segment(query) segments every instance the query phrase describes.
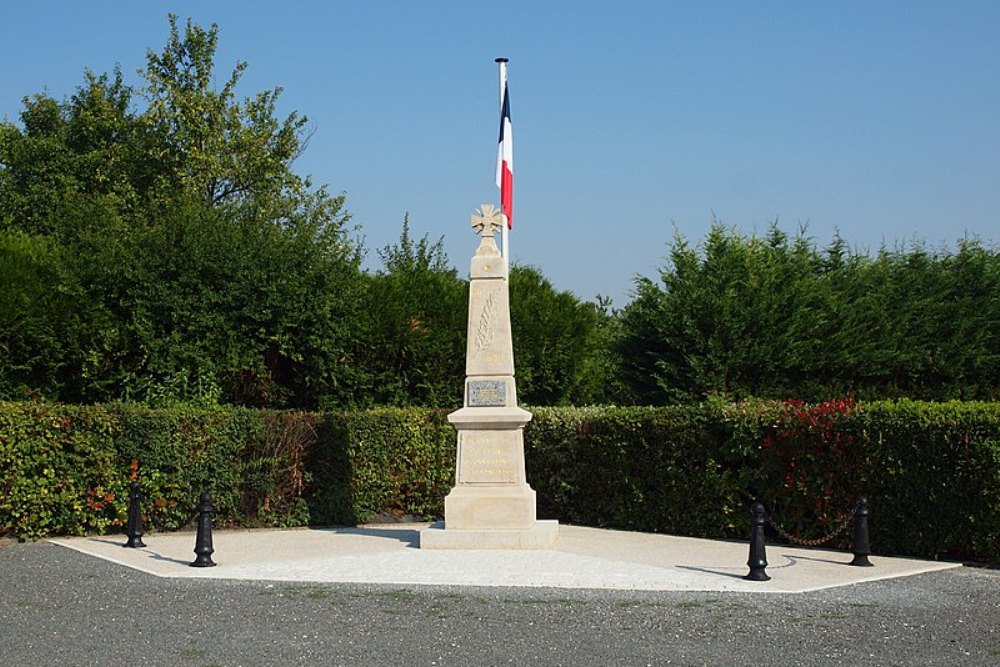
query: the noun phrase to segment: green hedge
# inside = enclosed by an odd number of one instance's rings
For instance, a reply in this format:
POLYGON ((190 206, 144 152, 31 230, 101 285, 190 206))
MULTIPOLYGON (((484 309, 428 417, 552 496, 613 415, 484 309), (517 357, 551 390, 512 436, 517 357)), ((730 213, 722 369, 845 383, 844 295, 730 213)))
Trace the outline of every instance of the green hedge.
MULTIPOLYGON (((904 400, 856 404, 846 399, 810 405, 795 401, 750 401, 714 406, 728 439, 720 443, 746 497, 761 497, 778 523, 804 538, 820 537, 838 525, 860 495, 868 496, 871 507, 870 535, 873 548, 879 553, 928 557, 968 558, 1000 562, 1000 403, 968 402, 933 403, 904 400)), ((847 538, 837 544, 847 546, 847 538)))
POLYGON ((528 481, 538 493, 538 514, 577 524, 701 536, 731 536, 743 528, 742 503, 736 478, 719 457, 719 448, 712 445, 720 440, 719 424, 706 407, 630 408, 537 408, 525 431, 528 481))
MULTIPOLYGON (((751 401, 664 408, 537 408, 524 434, 529 481, 538 494, 539 516, 579 524, 709 537, 744 537, 747 503, 761 497, 778 523, 806 538, 823 535, 842 521, 859 495, 866 494, 871 502, 871 540, 876 553, 1000 561, 1000 403, 887 402, 857 404, 847 399, 811 405, 798 402, 751 401)), ((272 526, 354 524, 384 513, 439 517, 454 477, 455 432, 442 410, 390 409, 322 414, 231 409, 151 409, 125 405, 85 406, 0 403, 0 533, 24 538, 117 530, 124 522, 133 459, 148 500, 144 510, 150 526, 170 530, 192 522, 199 491, 211 491, 221 525, 272 526)))
POLYGON ((900 401, 866 405, 853 424, 864 442, 868 489, 874 513, 871 528, 872 544, 885 553, 979 559, 1000 563, 1000 403, 927 403, 900 401))
POLYGON ((0 402, 0 533, 29 539, 49 535, 108 531, 124 525, 133 460, 145 495, 144 516, 150 527, 171 530, 192 523, 200 491, 209 491, 216 507, 216 525, 283 526, 359 523, 381 513, 410 514, 431 517, 442 512, 443 499, 453 483, 455 434, 443 411, 390 409, 325 414, 252 410, 240 408, 195 409, 189 408, 153 409, 129 405, 74 406, 0 402))
POLYGON ((149 497, 143 508, 150 527, 172 530, 192 522, 199 492, 210 491, 217 510, 217 522, 223 525, 305 525, 309 515, 303 496, 308 479, 304 452, 314 438, 316 416, 303 413, 258 411, 246 409, 154 409, 125 405, 66 406, 23 403, 0 403, 0 533, 26 538, 109 530, 124 524, 128 500, 128 487, 135 460, 144 493, 149 497))
POLYGON ((121 522, 123 515, 120 501, 128 470, 122 469, 115 452, 116 425, 112 415, 104 411, 85 407, 0 403, 0 533, 28 538, 52 534, 81 534, 87 531, 102 531, 121 522))
POLYGON ((453 484, 455 476, 455 431, 446 418, 447 411, 423 408, 383 408, 374 410, 327 413, 319 425, 317 440, 308 461, 314 479, 308 491, 312 522, 319 525, 363 523, 379 514, 414 515, 429 518, 443 514, 443 500, 453 484))

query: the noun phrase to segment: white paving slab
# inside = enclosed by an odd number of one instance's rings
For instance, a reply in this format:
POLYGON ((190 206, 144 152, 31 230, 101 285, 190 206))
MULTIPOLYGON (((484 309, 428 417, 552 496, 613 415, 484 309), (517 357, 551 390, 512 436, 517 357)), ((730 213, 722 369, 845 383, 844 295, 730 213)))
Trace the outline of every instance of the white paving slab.
POLYGON ((192 568, 195 533, 155 533, 144 536, 145 549, 125 549, 125 537, 107 536, 51 539, 52 543, 161 577, 422 585, 495 586, 681 591, 730 591, 795 593, 960 567, 952 563, 872 556, 873 568, 849 567, 850 553, 771 545, 767 550, 769 582, 746 582, 748 544, 561 525, 559 539, 553 549, 540 551, 436 551, 419 549, 419 531, 428 524, 396 524, 328 529, 250 530, 216 530, 213 539, 215 568, 192 568))

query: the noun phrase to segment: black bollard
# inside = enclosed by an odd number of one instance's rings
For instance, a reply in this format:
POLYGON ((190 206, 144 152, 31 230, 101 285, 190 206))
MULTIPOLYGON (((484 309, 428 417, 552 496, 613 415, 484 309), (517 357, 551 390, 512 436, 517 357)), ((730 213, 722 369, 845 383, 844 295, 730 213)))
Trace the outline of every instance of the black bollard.
POLYGON ((216 565, 210 556, 214 553, 212 534, 212 522, 211 518, 214 511, 208 492, 202 492, 198 509, 199 514, 196 541, 194 551, 197 556, 196 560, 189 565, 193 567, 211 567, 216 565))
POLYGON ((853 559, 849 565, 856 566, 869 567, 874 565, 867 559, 870 553, 868 523, 869 511, 867 498, 862 496, 857 502, 853 526, 852 550, 853 559))
POLYGON ((752 581, 767 581, 771 579, 766 573, 765 569, 767 565, 764 527, 766 523, 766 512, 764 506, 760 501, 755 501, 751 508, 751 529, 748 565, 751 569, 744 579, 752 581))
POLYGON ((130 485, 129 508, 128 506, 126 533, 128 540, 123 546, 127 548, 141 548, 147 546, 142 542, 142 537, 145 533, 144 526, 142 521, 140 504, 142 499, 142 495, 140 491, 139 483, 133 479, 130 485))

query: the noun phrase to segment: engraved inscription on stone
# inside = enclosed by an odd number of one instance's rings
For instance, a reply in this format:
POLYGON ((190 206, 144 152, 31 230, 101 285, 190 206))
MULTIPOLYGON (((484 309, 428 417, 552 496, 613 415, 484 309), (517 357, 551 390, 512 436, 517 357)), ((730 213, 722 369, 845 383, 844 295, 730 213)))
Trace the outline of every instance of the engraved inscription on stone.
POLYGON ((460 435, 461 439, 459 450, 458 473, 459 483, 513 484, 517 482, 517 460, 511 433, 481 432, 465 432, 460 435))
POLYGON ((506 383, 501 380, 478 380, 476 381, 470 381, 468 385, 468 403, 469 407, 502 407, 506 405, 506 383))

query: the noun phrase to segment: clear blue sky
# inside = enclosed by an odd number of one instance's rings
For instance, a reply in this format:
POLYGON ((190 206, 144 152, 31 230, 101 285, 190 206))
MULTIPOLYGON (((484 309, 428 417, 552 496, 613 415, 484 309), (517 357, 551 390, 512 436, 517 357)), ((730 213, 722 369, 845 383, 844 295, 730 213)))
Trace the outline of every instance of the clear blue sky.
POLYGON ((509 56, 515 160, 515 224, 511 243, 514 260, 539 267, 556 285, 588 300, 601 293, 624 306, 637 274, 654 276, 675 229, 691 241, 702 239, 714 216, 747 232, 763 232, 773 220, 790 233, 804 222, 821 246, 838 230, 850 244, 871 249, 919 238, 933 246, 951 245, 965 234, 1000 242, 1000 1, 805 2, 556 1, 454 2, 18 2, 4 7, 0 34, 0 116, 16 121, 23 96, 44 90, 61 99, 81 83, 84 67, 102 73, 119 64, 134 83, 148 48, 161 49, 167 37, 167 12, 221 27, 216 79, 223 83, 238 58, 249 63, 240 94, 282 86, 281 110, 306 114, 315 133, 296 169, 342 193, 369 249, 369 267, 378 264, 375 250, 397 239, 407 210, 415 234, 444 237, 451 261, 464 275, 475 243, 468 216, 482 202, 499 203, 493 180, 497 133, 497 56, 509 56))

